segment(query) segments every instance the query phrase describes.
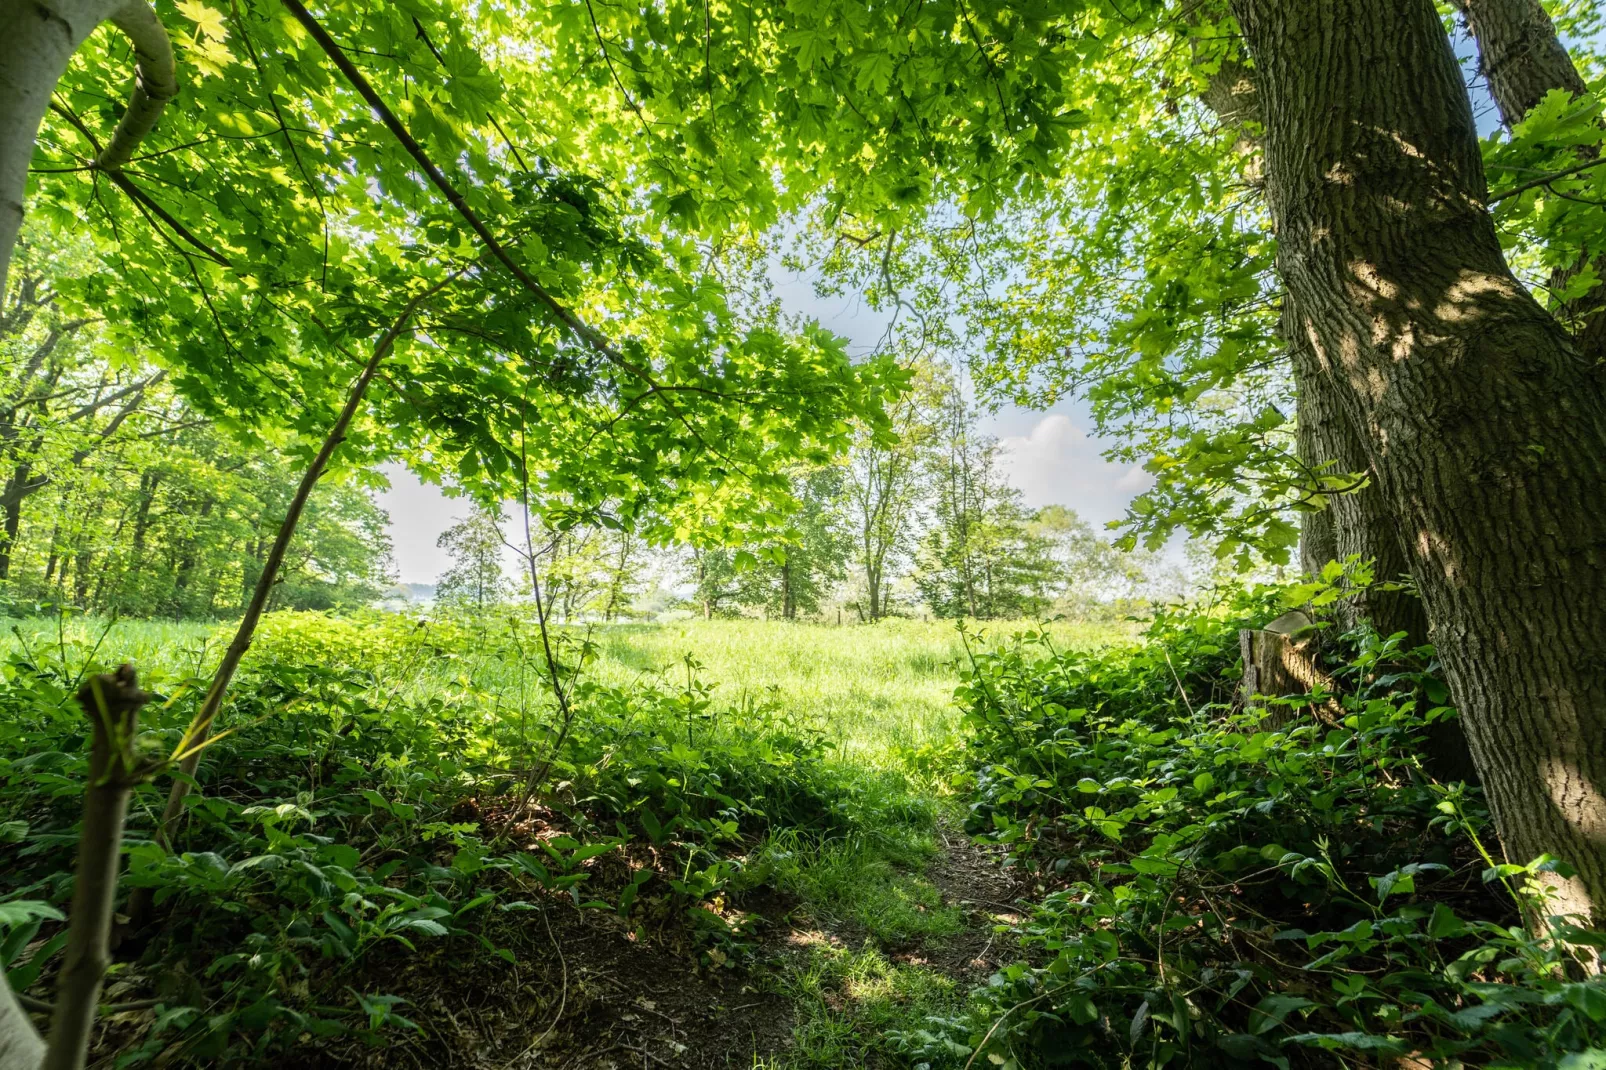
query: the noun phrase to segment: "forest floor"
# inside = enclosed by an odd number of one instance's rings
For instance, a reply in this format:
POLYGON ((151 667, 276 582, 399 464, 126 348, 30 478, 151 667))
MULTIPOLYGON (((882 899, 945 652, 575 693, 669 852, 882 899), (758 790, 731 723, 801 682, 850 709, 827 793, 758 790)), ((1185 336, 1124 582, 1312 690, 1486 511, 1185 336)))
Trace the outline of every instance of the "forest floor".
POLYGON ((753 944, 747 962, 709 969, 672 942, 642 941, 612 913, 576 910, 566 902, 551 903, 539 926, 523 922, 507 935, 516 944, 537 933, 545 943, 520 950, 519 963, 488 972, 484 958, 464 962, 399 957, 403 972, 389 982, 431 1026, 420 1034, 397 1034, 365 1057, 331 1050, 332 1065, 620 1070, 655 1067, 718 1068, 846 1067, 887 1065, 884 1031, 893 1026, 919 1027, 923 1013, 953 1008, 1004 959, 996 926, 1013 922, 1018 883, 994 852, 974 844, 946 816, 937 824, 935 849, 923 867, 890 873, 892 884, 919 900, 916 911, 942 920, 923 934, 878 925, 797 897, 771 893, 749 906, 753 944))

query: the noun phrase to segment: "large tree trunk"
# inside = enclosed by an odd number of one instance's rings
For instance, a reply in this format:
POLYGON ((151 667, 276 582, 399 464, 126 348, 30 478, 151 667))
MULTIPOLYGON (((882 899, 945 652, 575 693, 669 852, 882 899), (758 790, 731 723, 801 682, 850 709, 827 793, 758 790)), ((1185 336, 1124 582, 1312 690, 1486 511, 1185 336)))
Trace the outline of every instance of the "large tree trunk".
MULTIPOLYGON (((1560 89, 1575 97, 1584 95, 1588 89, 1539 0, 1455 0, 1479 48, 1480 66, 1505 126, 1513 129, 1549 92, 1560 89)), ((1559 306, 1559 315, 1571 326, 1580 351, 1589 359, 1606 358, 1606 293, 1598 284, 1592 291, 1559 306)), ((1596 271, 1606 277, 1606 260, 1588 250, 1576 263, 1555 269, 1549 282, 1553 290, 1561 290, 1593 258, 1596 271)), ((1578 148, 1578 155, 1586 160, 1598 155, 1598 145, 1585 145, 1578 148)))
POLYGON ((1410 548, 1412 568, 1508 857, 1522 862, 1549 851, 1578 867, 1576 878, 1552 877, 1559 911, 1593 915, 1606 900, 1606 605, 1606 406, 1601 383, 1562 329, 1513 278, 1484 205, 1486 190, 1472 114, 1454 55, 1431 0, 1328 0, 1320 4, 1232 0, 1256 66, 1266 130, 1267 187, 1279 244, 1279 267, 1302 313, 1322 373, 1333 380, 1410 548))
MULTIPOLYGON (((1328 562, 1356 556, 1374 562, 1374 585, 1337 602, 1332 608, 1339 625, 1347 630, 1367 622, 1382 637, 1403 633, 1407 649, 1428 642, 1428 622, 1422 599, 1408 590, 1381 590, 1375 584, 1411 578, 1407 549, 1389 506, 1374 476, 1366 485, 1332 496, 1324 509, 1302 516, 1301 566, 1308 575, 1317 575, 1328 562)), ((1363 444, 1347 419, 1338 385, 1324 374, 1310 344, 1308 329, 1296 321, 1291 298, 1284 309, 1283 334, 1289 340, 1298 408, 1298 450, 1303 463, 1317 468, 1331 461, 1330 473, 1371 475, 1370 461, 1363 444)), ((1434 720, 1424 731, 1422 755, 1424 770, 1441 781, 1477 782, 1478 774, 1459 718, 1434 720)))
MULTIPOLYGON (((1325 375, 1290 299, 1284 313, 1283 332, 1288 342, 1298 402, 1298 445, 1301 461, 1325 475, 1371 477, 1371 462, 1344 410, 1338 386, 1325 375)), ((1318 544, 1301 546, 1302 564, 1306 572, 1319 572, 1330 560, 1345 561, 1351 556, 1373 561, 1376 581, 1408 580, 1410 568, 1400 530, 1374 478, 1364 485, 1332 495, 1320 515, 1326 522, 1306 531, 1318 544)), ((1340 624, 1348 629, 1368 620, 1383 637, 1404 632, 1412 645, 1427 641, 1427 620, 1420 599, 1406 591, 1363 590, 1335 605, 1340 624)))
POLYGON ((1551 90, 1561 88, 1578 97, 1586 92, 1586 86, 1539 0, 1454 0, 1479 47, 1480 67, 1507 129, 1519 123, 1551 90))
MULTIPOLYGON (((1329 562, 1339 559, 1335 513, 1330 499, 1320 508, 1301 514, 1299 549, 1301 570, 1309 578, 1317 577, 1329 562)), ((1326 459, 1323 443, 1317 429, 1324 418, 1331 418, 1323 409, 1315 395, 1296 379, 1296 453, 1302 464, 1312 469, 1321 469, 1326 459)), ((1284 320, 1286 336, 1290 315, 1285 309, 1284 320)))
MULTIPOLYGON (((1323 376, 1292 297, 1285 295, 1279 331, 1288 349, 1297 407, 1296 443, 1299 460, 1311 473, 1328 476, 1370 475, 1370 462, 1357 434, 1348 421, 1335 386, 1323 376)), ((1409 563, 1400 534, 1374 478, 1326 498, 1323 509, 1303 514, 1300 546, 1301 568, 1308 575, 1316 575, 1330 562, 1355 556, 1374 563, 1376 579, 1391 582, 1408 577, 1409 563)), ((1208 72, 1201 100, 1225 126, 1239 132, 1238 151, 1256 159, 1245 169, 1258 176, 1261 172, 1261 107, 1251 71, 1234 55, 1218 56, 1219 36, 1214 31, 1192 41, 1195 58, 1208 72)), ((1340 625, 1350 629, 1366 619, 1384 636, 1404 632, 1412 646, 1426 641, 1428 624, 1419 599, 1405 591, 1367 590, 1335 606, 1340 625)), ((1225 0, 1215 0, 1197 7, 1187 16, 1194 24, 1219 21, 1227 13, 1225 0)))
POLYGON ((104 0, 67 0, 53 4, 14 0, 0 5, 0 293, 3 293, 11 252, 21 228, 24 213, 23 204, 34 141, 56 85, 74 51, 103 18, 104 0))

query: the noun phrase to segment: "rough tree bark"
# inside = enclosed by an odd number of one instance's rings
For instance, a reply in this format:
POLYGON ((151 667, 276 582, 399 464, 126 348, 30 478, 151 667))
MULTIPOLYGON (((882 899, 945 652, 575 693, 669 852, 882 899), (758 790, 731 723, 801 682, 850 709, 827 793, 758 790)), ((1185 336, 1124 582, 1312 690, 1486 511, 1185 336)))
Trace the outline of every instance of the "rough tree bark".
MULTIPOLYGON (((1292 297, 1285 295, 1279 331, 1287 347, 1297 406, 1296 447, 1300 462, 1312 471, 1331 475, 1370 474, 1370 463, 1354 428, 1349 424, 1335 386, 1324 377, 1309 344, 1292 297)), ((1374 478, 1360 486, 1329 497, 1324 509, 1302 515, 1300 550, 1302 572, 1316 576, 1332 560, 1342 561, 1353 555, 1374 562, 1377 580, 1396 580, 1410 571, 1405 546, 1374 478)), ((1262 178, 1261 109, 1251 70, 1234 57, 1218 58, 1197 39, 1194 44, 1196 61, 1212 64, 1200 99, 1227 129, 1238 132, 1237 151, 1253 159, 1248 168, 1251 175, 1262 178)), ((1427 641, 1426 618, 1419 599, 1405 592, 1368 591, 1339 603, 1334 610, 1342 627, 1351 628, 1368 619, 1383 636, 1405 631, 1412 646, 1427 641)), ((1193 9, 1188 16, 1193 23, 1218 20, 1227 14, 1226 0, 1217 0, 1193 9)))
MULTIPOLYGON (((1576 97, 1587 92, 1586 86, 1547 13, 1537 0, 1455 0, 1477 44, 1480 67, 1507 130, 1517 125, 1552 90, 1561 89, 1576 97)), ((1579 348, 1588 359, 1606 358, 1606 289, 1599 287, 1560 306, 1559 314, 1572 328, 1579 348)), ((1588 251, 1575 264, 1555 269, 1549 285, 1558 291, 1592 259, 1588 251)), ((1579 146, 1578 155, 1586 160, 1598 156, 1597 145, 1579 146)), ((1606 258, 1593 256, 1596 271, 1606 278, 1606 258)))
POLYGON ((1506 128, 1514 127, 1553 89, 1562 88, 1575 95, 1583 95, 1587 88, 1539 0, 1454 0, 1478 45, 1481 68, 1506 128))
POLYGON ((1594 916, 1606 899, 1606 610, 1606 517, 1597 506, 1606 488, 1606 390, 1554 317, 1543 311, 1510 272, 1484 202, 1487 194, 1471 109, 1449 41, 1431 0, 1329 0, 1320 4, 1232 0, 1254 63, 1265 122, 1266 186, 1279 241, 1279 269, 1297 302, 1322 371, 1336 383, 1386 498, 1407 535, 1412 566, 1507 856, 1522 862, 1549 851, 1578 867, 1575 878, 1551 877, 1559 911, 1594 916))
POLYGON ((23 220, 28 167, 37 133, 53 92, 73 53, 102 22, 111 21, 130 38, 137 55, 136 82, 128 107, 95 165, 105 171, 119 171, 128 161, 142 139, 154 125, 165 103, 177 93, 174 61, 169 40, 153 8, 144 0, 8 0, 0 5, 0 294, 4 293, 11 254, 23 220))
MULTIPOLYGON (((1286 300, 1282 332, 1288 343, 1298 402, 1298 450, 1302 462, 1316 469, 1327 465, 1327 475, 1372 474, 1370 459, 1343 409, 1337 385, 1324 375, 1291 299, 1286 300)), ((1307 573, 1318 573, 1330 560, 1344 561, 1353 554, 1373 561, 1376 581, 1396 581, 1411 571, 1400 532, 1374 476, 1365 486, 1332 495, 1321 514, 1324 524, 1305 532, 1319 544, 1301 546, 1301 565, 1307 573)), ((1427 641, 1427 619, 1420 599, 1405 591, 1365 590, 1334 605, 1340 624, 1348 629, 1368 620, 1381 636, 1405 632, 1411 645, 1427 641)))
MULTIPOLYGON (((1316 575, 1330 561, 1343 561, 1354 555, 1374 562, 1374 581, 1410 579, 1411 567, 1401 530, 1377 481, 1364 446, 1344 412, 1338 385, 1325 375, 1311 347, 1308 328, 1299 323, 1291 297, 1285 303, 1282 332, 1289 345, 1296 385, 1298 453, 1307 466, 1331 462, 1333 473, 1364 473, 1373 476, 1365 486, 1332 496, 1325 509, 1302 516, 1301 565, 1306 575, 1316 575)), ((1383 591, 1373 586, 1335 603, 1331 608, 1339 626, 1348 629, 1367 621, 1383 637, 1404 633, 1407 649, 1429 642, 1428 619, 1422 599, 1408 590, 1383 591)), ((1478 772, 1459 718, 1432 721, 1425 730, 1421 755, 1424 769, 1439 781, 1478 783, 1478 772)))

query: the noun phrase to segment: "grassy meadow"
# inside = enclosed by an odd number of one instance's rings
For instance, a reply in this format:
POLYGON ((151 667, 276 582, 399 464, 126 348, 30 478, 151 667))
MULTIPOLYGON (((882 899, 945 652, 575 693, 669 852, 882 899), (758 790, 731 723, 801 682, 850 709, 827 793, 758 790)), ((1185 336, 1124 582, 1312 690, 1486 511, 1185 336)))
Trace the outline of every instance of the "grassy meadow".
MULTIPOLYGON (((890 619, 866 626, 743 620, 694 621, 670 624, 613 626, 599 633, 602 655, 597 668, 598 675, 622 683, 632 673, 675 673, 689 654, 718 685, 719 700, 739 707, 745 695, 765 692, 824 731, 836 743, 838 758, 866 768, 900 768, 911 753, 953 742, 958 718, 952 694, 965 651, 954 622, 890 619)), ((1104 645, 1128 634, 1119 626, 1068 624, 1051 625, 1050 631, 1064 645, 1104 645)), ((1008 634, 1022 625, 996 621, 982 626, 985 635, 1008 634)))
MULTIPOLYGON (((758 697, 769 699, 823 732, 834 743, 838 759, 869 769, 905 769, 909 757, 924 748, 938 748, 953 741, 958 715, 951 698, 965 650, 954 621, 919 621, 893 618, 870 624, 833 624, 735 619, 613 624, 569 629, 569 634, 590 634, 598 653, 585 672, 595 680, 624 688, 646 679, 672 687, 684 681, 688 655, 696 673, 713 686, 715 706, 738 711, 758 697)), ((210 673, 232 633, 233 625, 187 621, 107 620, 80 617, 0 621, 0 657, 17 649, 75 671, 87 664, 131 661, 145 676, 178 679, 210 673)), ((499 692, 518 691, 522 672, 526 690, 534 690, 531 660, 508 656, 507 648, 495 643, 477 650, 455 651, 410 667, 410 687, 419 693, 454 688, 464 681, 499 692)), ((1046 628, 1062 648, 1095 648, 1128 640, 1135 633, 1129 625, 1056 622, 1046 628)), ((1008 636, 1025 626, 1018 622, 967 623, 987 639, 1008 636)), ((467 627, 500 638, 508 635, 508 623, 493 617, 467 627)), ((270 649, 282 630, 270 614, 257 647, 270 649)), ((336 617, 328 638, 344 630, 336 617)))

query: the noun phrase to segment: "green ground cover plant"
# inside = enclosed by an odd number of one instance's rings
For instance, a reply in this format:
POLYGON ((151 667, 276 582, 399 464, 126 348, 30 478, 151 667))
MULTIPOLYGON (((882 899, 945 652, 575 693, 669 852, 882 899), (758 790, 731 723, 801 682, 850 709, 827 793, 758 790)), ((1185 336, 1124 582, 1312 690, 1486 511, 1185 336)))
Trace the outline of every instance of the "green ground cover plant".
POLYGON ((1606 1058, 1606 985, 1586 968, 1604 938, 1552 913, 1534 878, 1566 866, 1553 858, 1503 860, 1492 851, 1489 812, 1477 787, 1437 781, 1425 761, 1428 726, 1451 717, 1433 649, 1363 630, 1322 637, 1341 694, 1284 699, 1248 711, 1233 699, 1238 627, 1263 623, 1293 600, 1331 601, 1339 591, 1319 585, 1244 593, 1208 610, 1159 613, 1137 650, 1064 650, 1044 632, 1029 631, 974 654, 957 695, 965 708, 969 831, 1007 847, 1037 888, 1026 918, 1007 929, 1018 942, 1018 960, 995 974, 965 1012, 899 1036, 904 1052, 928 1065, 974 1065, 978 1052, 998 1066, 1415 1066, 1586 1067, 1606 1058))
MULTIPOLYGON (((946 625, 899 622, 848 628, 716 621, 567 631, 560 639, 574 713, 568 724, 555 709, 529 621, 512 612, 425 620, 387 614, 276 613, 266 616, 171 853, 150 840, 166 784, 142 786, 131 809, 124 888, 152 888, 159 916, 188 920, 125 936, 111 988, 155 1008, 112 1025, 125 1064, 239 1058, 271 1060, 289 1045, 418 1028, 403 1000, 382 985, 394 955, 464 954, 511 961, 515 952, 496 941, 510 917, 560 904, 620 915, 642 935, 684 947, 687 970, 751 967, 755 955, 743 899, 767 888, 805 902, 814 921, 850 923, 873 941, 945 936, 959 923, 918 871, 933 852, 937 769, 957 748, 951 690, 960 642, 946 625)), ((12 859, 3 879, 6 964, 14 987, 45 992, 57 955, 83 775, 84 720, 69 701, 77 681, 118 654, 137 658, 154 701, 146 719, 145 748, 167 750, 187 725, 221 646, 218 631, 199 625, 61 619, 13 622, 0 672, 0 818, 12 859)))
MULTIPOLYGON (((1595 1067, 1606 1047, 1606 987, 1581 967, 1601 936, 1544 916, 1533 878, 1564 862, 1499 858, 1478 787, 1438 780, 1424 757, 1428 726, 1450 718, 1433 651, 1363 630, 1320 637, 1336 691, 1242 708, 1236 630, 1336 588, 1255 591, 1154 616, 1141 636, 1053 624, 970 629, 902 620, 844 627, 722 620, 564 630, 558 660, 571 674, 572 718, 555 708, 525 620, 511 613, 440 617, 279 613, 267 616, 171 853, 150 841, 165 785, 140 787, 131 812, 124 888, 153 888, 160 917, 186 919, 121 934, 98 1048, 122 1065, 274 1064, 293 1048, 339 1060, 430 1025, 396 977, 450 956, 493 969, 542 955, 555 910, 609 916, 641 942, 671 949, 688 975, 732 974, 792 1007, 791 1044, 752 1052, 763 1067, 1342 1066, 1595 1067), (934 875, 965 833, 1000 859, 1014 905, 962 906, 978 892, 934 875), (977 975, 944 958, 980 931, 994 967, 977 975)), ((43 994, 59 966, 86 730, 69 697, 111 649, 140 656, 149 692, 146 746, 164 752, 186 725, 219 645, 208 627, 82 620, 14 622, 0 669, 0 831, 9 860, 0 894, 0 955, 14 990, 43 994)))
MULTIPOLYGON (((693 657, 618 684, 581 675, 573 687, 573 723, 552 720, 518 620, 427 622, 381 614, 342 621, 308 613, 269 616, 228 716, 230 731, 209 752, 181 840, 169 854, 149 840, 156 789, 142 789, 129 827, 127 886, 156 888, 157 906, 193 922, 163 929, 120 968, 154 986, 164 1012, 143 1025, 127 1059, 204 1059, 246 1047, 262 1056, 300 1038, 408 1026, 405 1010, 366 986, 363 963, 384 947, 418 951, 433 940, 466 940, 487 955, 511 956, 482 935, 489 913, 527 910, 547 892, 634 919, 642 929, 687 928, 703 964, 728 962, 748 951, 732 901, 774 867, 746 868, 746 855, 774 827, 803 842, 837 836, 866 824, 930 821, 920 805, 893 806, 882 772, 858 777, 835 760, 822 724, 778 703, 774 690, 748 690, 718 701, 693 657)), ((6 941, 14 983, 46 975, 56 946, 38 941, 70 883, 72 831, 83 774, 83 720, 67 699, 110 642, 151 654, 144 685, 163 700, 148 722, 150 747, 170 747, 198 698, 196 681, 211 649, 204 630, 118 625, 99 634, 82 621, 57 632, 17 627, 3 673, 5 830, 16 865, 7 869, 5 900, 37 903, 6 941)), ((598 655, 598 643, 573 635, 563 656, 578 674, 598 655)))

